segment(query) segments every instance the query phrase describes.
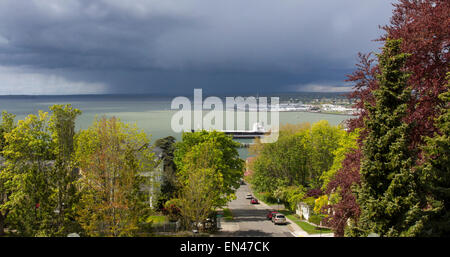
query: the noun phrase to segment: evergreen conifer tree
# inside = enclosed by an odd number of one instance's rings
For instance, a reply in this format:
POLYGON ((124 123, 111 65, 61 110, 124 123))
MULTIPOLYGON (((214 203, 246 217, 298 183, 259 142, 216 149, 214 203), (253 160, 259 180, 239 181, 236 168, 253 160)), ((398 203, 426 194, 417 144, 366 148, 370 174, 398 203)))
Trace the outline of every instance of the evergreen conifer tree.
POLYGON ((381 54, 378 55, 380 74, 377 78, 379 82, 379 89, 374 91, 375 104, 367 107, 369 114, 365 122, 368 134, 363 147, 363 158, 361 168, 361 186, 357 189, 358 200, 361 210, 359 227, 366 233, 376 233, 382 236, 409 236, 414 234, 414 226, 421 215, 420 198, 417 191, 418 177, 411 169, 415 161, 413 151, 408 148, 409 144, 408 135, 412 125, 403 121, 407 110, 407 103, 411 96, 411 89, 406 85, 410 75, 403 70, 408 54, 400 52, 402 40, 387 40, 381 54))
MULTIPOLYGON (((422 235, 429 236, 446 236, 450 235, 450 142, 449 138, 450 128, 450 112, 449 108, 450 100, 450 81, 447 85, 447 91, 438 96, 445 104, 441 109, 441 114, 436 121, 435 125, 441 132, 436 134, 434 138, 429 137, 425 139, 427 143, 424 150, 426 161, 419 170, 422 176, 422 183, 426 192, 423 194, 427 203, 426 212, 426 220, 424 226, 422 235)), ((450 80, 450 73, 447 73, 447 79, 450 80)))

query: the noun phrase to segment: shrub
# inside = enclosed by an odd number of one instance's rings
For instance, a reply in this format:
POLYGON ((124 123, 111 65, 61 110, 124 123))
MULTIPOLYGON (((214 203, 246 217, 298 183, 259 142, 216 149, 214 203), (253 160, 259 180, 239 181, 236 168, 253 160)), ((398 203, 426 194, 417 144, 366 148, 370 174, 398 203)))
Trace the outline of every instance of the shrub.
POLYGON ((167 216, 169 216, 168 217, 170 221, 177 221, 181 216, 180 210, 178 206, 179 204, 179 200, 177 199, 173 199, 166 202, 163 209, 163 214, 167 216))
POLYGON ((322 217, 319 215, 313 214, 312 216, 311 214, 308 220, 308 221, 317 225, 320 225, 321 220, 322 222, 322 217))
POLYGON ((277 199, 273 196, 272 195, 270 192, 261 192, 260 194, 259 192, 260 200, 261 200, 266 203, 270 204, 273 203, 277 203, 277 199))
POLYGON ((304 198, 303 201, 305 203, 309 206, 312 211, 314 209, 315 203, 316 198, 312 197, 306 197, 308 198, 304 198))
POLYGON ((314 211, 315 213, 319 214, 323 212, 324 211, 323 208, 328 205, 328 197, 327 195, 323 195, 315 200, 314 211))

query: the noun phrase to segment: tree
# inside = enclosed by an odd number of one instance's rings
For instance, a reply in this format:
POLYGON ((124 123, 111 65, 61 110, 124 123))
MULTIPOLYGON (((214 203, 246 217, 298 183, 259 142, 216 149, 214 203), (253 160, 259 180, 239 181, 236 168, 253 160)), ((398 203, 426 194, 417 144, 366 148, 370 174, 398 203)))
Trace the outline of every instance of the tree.
POLYGON ((50 109, 52 113, 49 124, 53 145, 53 154, 55 158, 53 167, 54 171, 51 178, 53 191, 51 197, 55 207, 57 216, 55 220, 59 229, 63 235, 80 228, 75 221, 74 206, 78 199, 77 188, 76 190, 75 183, 78 178, 77 169, 73 160, 74 154, 75 120, 81 113, 81 111, 73 108, 69 105, 53 105, 50 109))
POLYGON ((201 167, 205 169, 212 169, 222 177, 223 181, 223 185, 221 186, 222 194, 219 199, 215 202, 215 206, 224 206, 229 201, 235 197, 234 192, 240 186, 239 182, 243 175, 244 162, 240 159, 236 148, 239 146, 239 143, 233 141, 231 137, 222 132, 212 131, 213 132, 203 131, 189 133, 183 133, 182 137, 182 141, 177 143, 174 157, 174 161, 178 170, 177 177, 182 185, 186 185, 191 171, 199 165, 199 161, 204 162, 201 167), (191 160, 185 158, 188 153, 197 147, 209 147, 212 153, 197 151, 190 155, 191 160))
POLYGON ((5 136, 6 134, 11 132, 14 128, 15 127, 14 120, 16 116, 5 111, 3 111, 2 114, 2 122, 0 125, 0 151, 1 153, 4 149, 7 143, 6 142, 5 136))
POLYGON ((310 181, 311 173, 313 149, 312 148, 309 129, 302 129, 292 134, 282 128, 277 142, 262 145, 260 152, 253 164, 254 173, 251 182, 254 189, 259 192, 267 192, 273 195, 277 189, 292 186, 302 186, 307 187, 310 181))
POLYGON ((352 227, 358 227, 358 221, 360 214, 360 208, 356 201, 356 197, 353 191, 354 187, 360 184, 360 160, 362 157, 362 153, 360 149, 355 149, 346 154, 342 164, 342 168, 339 169, 334 177, 328 184, 326 194, 329 195, 330 205, 326 207, 331 209, 330 215, 325 220, 328 225, 333 228, 334 234, 337 237, 341 237, 345 235, 345 230, 348 223, 352 224, 352 227))
MULTIPOLYGON (((10 210, 5 204, 8 200, 9 192, 7 191, 6 184, 8 180, 4 177, 3 170, 3 158, 1 154, 0 155, 0 236, 4 235, 5 223, 10 210)), ((5 135, 11 132, 14 128, 14 121, 15 115, 2 111, 2 122, 0 125, 0 154, 3 150, 6 145, 5 135)))
POLYGON ((48 127, 48 114, 40 111, 38 115, 30 115, 23 120, 19 121, 17 126, 4 136, 6 144, 2 152, 5 159, 5 167, 2 173, 2 179, 6 181, 5 185, 8 196, 6 201, 1 208, 3 210, 9 210, 8 219, 8 224, 15 228, 23 235, 50 235, 55 233, 54 214, 54 207, 51 200, 52 188, 51 180, 53 171, 52 164, 53 157, 52 150, 52 142, 48 127))
POLYGON ((321 177, 324 172, 329 170, 333 163, 335 155, 334 153, 339 146, 336 142, 339 142, 341 138, 345 136, 345 132, 342 128, 335 126, 330 126, 327 120, 323 120, 313 124, 311 128, 311 144, 313 149, 312 152, 311 169, 310 174, 311 186, 314 188, 318 188, 322 186, 321 177))
POLYGON ((88 129, 80 132, 76 140, 76 154, 82 177, 79 183, 81 188, 82 195, 77 210, 77 219, 88 236, 126 236, 135 235, 139 228, 139 224, 148 209, 148 196, 140 190, 148 188, 148 179, 152 174, 155 164, 147 135, 135 127, 121 122, 115 118, 108 119, 104 117, 94 122, 95 123, 88 129))
MULTIPOLYGON (((445 0, 400 0, 394 6, 393 14, 390 24, 382 27, 386 33, 378 40, 384 42, 388 39, 402 39, 401 52, 410 53, 410 57, 406 61, 404 69, 412 75, 408 79, 408 84, 415 93, 415 97, 409 98, 407 114, 404 120, 408 123, 416 123, 411 129, 411 138, 410 142, 412 146, 417 146, 423 143, 424 136, 432 136, 435 131, 434 120, 439 114, 439 109, 445 104, 439 99, 438 95, 446 91, 446 74, 448 67, 450 41, 448 39, 450 24, 448 17, 450 10, 450 3, 445 0)), ((366 103, 373 104, 374 98, 373 93, 378 87, 377 75, 381 73, 371 54, 359 54, 359 61, 356 71, 349 75, 347 81, 355 83, 354 90, 348 97, 357 99, 355 106, 360 112, 356 119, 350 120, 350 129, 365 127, 363 121, 367 115, 366 103)))
MULTIPOLYGON (((305 188, 318 188, 323 187, 323 181, 328 182, 334 174, 335 170, 329 171, 334 164, 334 169, 338 169, 338 164, 335 164, 335 158, 338 153, 342 161, 342 152, 355 142, 355 133, 347 134, 340 126, 332 126, 326 121, 319 121, 311 126, 303 124, 296 127, 291 125, 281 127, 278 141, 270 144, 258 144, 255 148, 258 154, 256 160, 252 163, 254 172, 251 183, 256 191, 269 193, 273 196, 277 190, 279 195, 287 195, 282 192, 288 192, 291 186, 301 186, 305 188)), ((287 200, 293 197, 281 197, 287 200)), ((294 203, 286 202, 292 205, 294 203)))
MULTIPOLYGON (((449 138, 450 130, 450 112, 449 108, 450 98, 450 81, 447 85, 447 91, 440 95, 440 99, 448 104, 442 108, 441 114, 436 121, 436 125, 439 130, 434 137, 427 137, 425 140, 426 144, 424 148, 425 157, 426 161, 421 166, 418 170, 421 174, 422 185, 424 186, 424 194, 427 207, 424 214, 426 217, 421 235, 432 236, 448 236, 450 233, 450 142, 449 138)), ((448 80, 450 80, 450 73, 448 73, 448 80)))
POLYGON ((348 154, 356 150, 358 148, 359 128, 351 132, 348 132, 344 130, 338 130, 339 135, 338 139, 334 142, 336 145, 336 149, 332 153, 334 157, 333 162, 331 166, 327 171, 323 172, 320 178, 323 190, 326 190, 329 184, 334 178, 336 174, 343 166, 343 162, 348 154))
POLYGON ((383 236, 407 236, 414 235, 414 225, 420 214, 420 201, 418 193, 417 176, 410 170, 415 162, 413 151, 409 147, 409 140, 408 136, 411 126, 403 121, 407 110, 407 104, 411 95, 411 90, 407 85, 409 74, 403 71, 408 54, 402 53, 400 47, 402 40, 388 40, 379 57, 379 64, 381 73, 378 77, 379 87, 374 93, 375 101, 375 106, 368 106, 369 113, 365 123, 368 133, 363 145, 363 157, 361 169, 361 185, 358 190, 358 202, 361 208, 360 225, 363 230, 377 233, 383 236))
POLYGON ((12 214, 9 221, 25 235, 63 235, 70 231, 74 224, 74 218, 70 215, 73 205, 73 201, 76 197, 76 191, 73 183, 77 179, 75 170, 72 164, 73 144, 73 139, 75 135, 75 119, 82 112, 69 106, 55 105, 50 108, 52 115, 48 119, 48 113, 40 112, 38 116, 30 115, 24 120, 19 122, 17 126, 12 125, 14 116, 4 113, 3 131, 9 131, 3 134, 4 140, 2 140, 3 154, 6 159, 6 168, 2 177, 5 182, 5 190, 9 190, 4 206, 12 214))
POLYGON ((320 205, 317 209, 327 214, 323 221, 333 228, 335 236, 344 236, 344 231, 349 219, 354 222, 359 215, 359 207, 353 194, 352 189, 354 185, 359 183, 359 159, 361 156, 361 152, 358 148, 359 128, 349 132, 342 130, 338 141, 336 150, 333 153, 335 157, 332 165, 329 170, 325 172, 321 175, 322 187, 326 194, 328 202, 324 205, 320 205))
POLYGON ((192 171, 188 182, 182 189, 179 203, 181 215, 184 219, 184 223, 188 229, 194 228, 198 231, 214 209, 215 204, 213 198, 209 197, 209 194, 214 191, 214 181, 219 179, 218 174, 213 169, 201 169, 192 171))
POLYGON ((216 160, 221 159, 222 154, 218 148, 217 150, 212 142, 204 142, 197 145, 193 146, 192 150, 187 153, 183 159, 186 164, 180 172, 184 182, 181 190, 180 203, 180 210, 183 217, 188 228, 192 228, 199 229, 199 224, 203 223, 210 215, 215 208, 223 205, 223 201, 228 198, 223 194, 225 185, 223 176, 219 171, 216 160))
MULTIPOLYGON (((448 60, 450 56, 448 35, 450 26, 448 16, 450 9, 450 2, 445 0, 401 0, 395 4, 390 24, 382 27, 386 33, 379 39, 384 42, 388 39, 403 39, 401 46, 401 52, 412 54, 406 61, 404 69, 411 74, 408 80, 408 84, 415 95, 408 100, 408 108, 404 121, 412 124, 408 137, 411 149, 422 149, 425 137, 433 137, 437 129, 434 123, 434 118, 440 115, 441 107, 447 104, 436 96, 446 91, 446 82, 445 75, 448 70, 448 60)), ((359 110, 357 117, 348 122, 350 131, 360 127, 359 146, 360 150, 367 132, 363 121, 368 118, 368 111, 366 107, 374 104, 375 100, 373 92, 379 88, 377 77, 380 72, 379 66, 371 54, 359 54, 359 61, 356 71, 349 75, 347 81, 354 83, 354 90, 348 97, 356 100, 355 108, 359 110)), ((351 169, 344 172, 338 172, 336 176, 344 175, 336 180, 343 182, 342 187, 346 187, 345 175, 354 172, 353 167, 360 167, 359 163, 345 166, 351 169)), ((423 153, 416 151, 418 165, 422 161, 423 153)), ((361 160, 349 157, 344 162, 361 160)), ((346 224, 346 220, 342 220, 339 224, 346 224)), ((354 181, 357 185, 360 181, 354 181)), ((356 206, 356 202, 350 205, 356 206)), ((338 219, 337 215, 334 219, 338 219)))
POLYGON ((177 196, 178 189, 176 173, 176 166, 174 162, 174 158, 175 144, 176 139, 171 136, 167 137, 156 140, 155 146, 162 149, 163 156, 162 156, 164 168, 162 177, 161 188, 161 192, 159 200, 159 206, 163 207, 165 202, 177 196))
POLYGON ((303 200, 303 199, 306 195, 306 189, 302 186, 297 186, 294 185, 290 186, 286 186, 277 188, 273 194, 274 198, 275 197, 284 203, 285 203, 285 207, 292 211, 295 211, 299 202, 303 200))
POLYGON ((408 109, 405 121, 413 124, 410 135, 410 141, 411 147, 418 147, 423 144, 426 136, 433 137, 438 128, 435 125, 435 120, 440 114, 441 108, 446 105, 438 96, 447 90, 446 85, 447 82, 446 75, 449 66, 448 61, 450 57, 450 42, 449 38, 450 30, 450 20, 448 16, 450 12, 450 2, 446 0, 400 0, 394 6, 395 8, 389 25, 382 27, 387 33, 379 39, 385 42, 389 39, 402 39, 401 51, 410 55, 405 64, 405 70, 411 74, 408 80, 408 84, 415 93, 415 97, 410 98, 408 105, 408 109))

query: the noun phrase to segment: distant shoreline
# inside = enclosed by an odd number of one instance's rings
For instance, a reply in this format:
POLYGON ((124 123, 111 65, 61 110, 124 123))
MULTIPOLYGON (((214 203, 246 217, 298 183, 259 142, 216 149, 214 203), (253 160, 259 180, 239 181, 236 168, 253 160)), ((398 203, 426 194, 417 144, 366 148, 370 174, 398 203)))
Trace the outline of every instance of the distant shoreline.
MULTIPOLYGON (((97 94, 54 94, 56 95, 48 94, 18 94, 0 95, 0 98, 7 97, 86 97, 84 96, 93 97, 97 96, 102 97, 109 96, 114 97, 118 97, 122 96, 127 97, 147 97, 151 96, 160 97, 169 97, 184 96, 188 97, 188 98, 192 96, 192 92, 177 92, 175 93, 125 93, 97 94)), ((248 92, 243 92, 233 93, 229 92, 209 93, 208 92, 204 93, 204 97, 211 96, 217 96, 221 97, 230 96, 241 96, 245 97, 250 96, 268 97, 273 96, 273 97, 280 96, 280 97, 287 96, 306 95, 310 96, 314 95, 319 96, 344 96, 350 92, 300 92, 268 92, 264 93, 248 92)))

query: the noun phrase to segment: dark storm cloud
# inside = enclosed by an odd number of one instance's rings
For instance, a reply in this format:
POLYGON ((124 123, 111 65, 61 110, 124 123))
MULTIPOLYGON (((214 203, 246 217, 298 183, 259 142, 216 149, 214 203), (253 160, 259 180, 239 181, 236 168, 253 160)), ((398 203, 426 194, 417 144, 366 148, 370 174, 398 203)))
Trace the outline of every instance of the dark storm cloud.
MULTIPOLYGON (((184 1, 170 0, 136 0, 132 1, 114 0, 61 0, 0 0, 0 93, 14 93, 18 83, 23 88, 44 87, 37 92, 45 92, 45 84, 49 81, 60 81, 68 87, 74 83, 88 92, 135 93, 156 92, 188 92, 195 87, 201 87, 210 92, 229 92, 237 90, 241 92, 297 90, 340 86, 345 74, 351 71, 357 52, 375 51, 378 45, 371 41, 380 35, 378 25, 387 23, 391 10, 390 1, 354 0, 330 0, 318 1, 288 0, 284 1, 264 0, 188 0, 184 1), (19 82, 15 80, 19 75, 24 78, 19 82), (37 80, 43 82, 31 85, 37 80)), ((57 90, 56 84, 51 90, 57 90)))

